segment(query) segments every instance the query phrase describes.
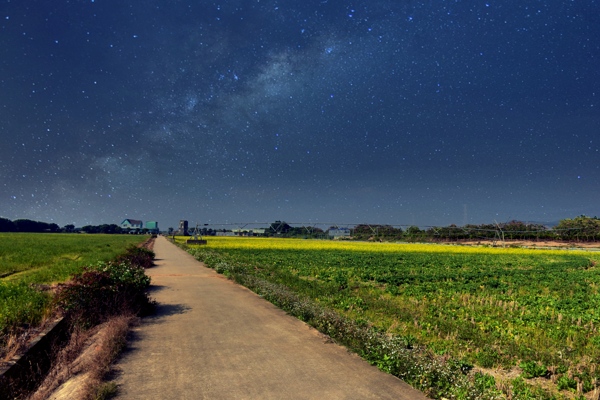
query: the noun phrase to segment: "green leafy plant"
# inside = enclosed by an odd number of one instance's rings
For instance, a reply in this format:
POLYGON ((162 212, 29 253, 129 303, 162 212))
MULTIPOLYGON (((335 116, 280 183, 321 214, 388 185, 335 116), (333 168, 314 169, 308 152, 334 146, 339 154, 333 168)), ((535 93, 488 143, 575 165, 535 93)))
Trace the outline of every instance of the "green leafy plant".
POLYGON ((134 265, 145 269, 150 268, 154 265, 153 262, 155 256, 154 252, 143 247, 130 246, 124 254, 117 257, 114 261, 116 263, 124 263, 134 265))
POLYGON ((523 371, 525 379, 529 379, 539 377, 546 377, 549 372, 546 366, 539 363, 535 361, 526 361, 528 362, 523 362, 518 365, 523 371))
POLYGON ((480 372, 478 372, 474 374, 474 383, 476 387, 483 391, 485 391, 491 389, 495 389, 496 385, 496 381, 494 377, 490 375, 484 374, 480 372))
POLYGON ((558 378, 557 382, 557 386, 559 390, 567 390, 571 389, 573 390, 577 388, 577 381, 570 377, 566 375, 562 375, 558 378))
POLYGON ((101 262, 94 266, 88 267, 81 273, 75 274, 69 282, 60 289, 55 298, 56 305, 73 319, 84 325, 94 325, 104 321, 107 317, 121 313, 130 313, 137 314, 148 307, 151 303, 146 291, 150 284, 150 278, 146 275, 143 267, 125 260, 131 259, 139 261, 145 266, 148 260, 152 260, 153 253, 149 252, 142 253, 145 259, 140 259, 140 254, 133 250, 128 251, 134 253, 132 258, 120 257, 118 262, 101 262))

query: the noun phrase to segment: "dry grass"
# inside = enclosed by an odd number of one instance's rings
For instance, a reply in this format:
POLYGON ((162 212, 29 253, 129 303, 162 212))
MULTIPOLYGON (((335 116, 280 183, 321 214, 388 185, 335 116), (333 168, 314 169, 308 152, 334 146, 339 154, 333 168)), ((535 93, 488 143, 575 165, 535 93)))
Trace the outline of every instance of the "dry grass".
POLYGON ((0 367, 5 363, 7 363, 17 356, 25 351, 28 346, 30 335, 24 332, 20 334, 12 333, 7 335, 4 339, 4 344, 0 350, 0 367))
POLYGON ((20 329, 15 329, 0 337, 0 367, 7 365, 11 360, 27 351, 33 341, 42 333, 46 331, 56 324, 60 317, 59 313, 48 313, 42 317, 42 320, 39 325, 19 328, 20 329))
POLYGON ((103 384, 103 379, 110 369, 112 363, 126 345, 126 337, 130 327, 137 323, 137 317, 130 315, 115 317, 100 325, 87 331, 75 331, 68 345, 60 351, 52 369, 38 390, 28 400, 59 399, 96 399, 114 391, 115 387, 109 387, 103 384))

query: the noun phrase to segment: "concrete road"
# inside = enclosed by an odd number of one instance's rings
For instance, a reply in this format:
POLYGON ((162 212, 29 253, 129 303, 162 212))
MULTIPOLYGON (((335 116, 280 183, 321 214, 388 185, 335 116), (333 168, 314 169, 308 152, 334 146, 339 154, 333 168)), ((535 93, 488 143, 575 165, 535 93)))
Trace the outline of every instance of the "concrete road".
POLYGON ((157 315, 145 318, 133 333, 133 340, 116 366, 119 372, 116 379, 121 399, 338 399, 427 399, 424 395, 393 376, 385 374, 342 347, 332 343, 316 330, 285 313, 247 289, 227 280, 160 236, 155 243, 156 267, 148 270, 153 285, 152 297, 159 302, 157 315))

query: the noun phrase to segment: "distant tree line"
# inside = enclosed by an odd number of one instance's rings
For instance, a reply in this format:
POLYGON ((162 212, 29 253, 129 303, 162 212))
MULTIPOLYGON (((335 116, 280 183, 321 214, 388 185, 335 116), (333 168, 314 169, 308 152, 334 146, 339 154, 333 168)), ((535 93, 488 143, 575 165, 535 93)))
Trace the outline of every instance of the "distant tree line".
POLYGON ((0 232, 49 232, 53 233, 62 231, 58 224, 50 223, 35 221, 27 219, 19 219, 12 221, 8 219, 4 218, 0 218, 0 232))
POLYGON ((597 217, 588 217, 583 215, 572 219, 567 219, 561 220, 554 230, 558 232, 562 240, 581 241, 596 241, 600 240, 600 219, 597 217))
POLYGON ((121 227, 115 224, 87 225, 77 229, 74 224, 68 224, 61 228, 58 224, 35 221, 27 219, 22 219, 12 220, 0 217, 0 232, 19 232, 42 233, 76 233, 80 232, 91 233, 117 234, 126 233, 121 227))
MULTIPOLYGON (((531 223, 514 220, 509 222, 503 223, 458 226, 452 225, 441 227, 429 227, 423 230, 417 226, 410 226, 406 227, 381 224, 360 224, 350 229, 350 235, 347 239, 362 240, 391 241, 399 241, 462 242, 466 241, 515 240, 542 241, 552 240, 581 242, 588 241, 600 241, 600 219, 596 217, 590 217, 582 215, 575 218, 562 220, 555 226, 551 228, 539 223, 531 223)), ((319 228, 305 227, 293 227, 282 221, 275 221, 265 232, 265 236, 292 237, 323 237, 328 234, 319 228)), ((338 228, 330 227, 330 230, 338 228)))
MULTIPOLYGON (((600 218, 582 215, 571 219, 563 219, 555 226, 551 228, 539 223, 530 223, 514 220, 506 223, 484 224, 477 225, 471 224, 461 226, 451 225, 443 227, 429 227, 423 230, 417 226, 410 226, 406 227, 381 224, 360 224, 350 229, 350 235, 347 239, 362 240, 395 241, 436 241, 452 242, 488 240, 526 240, 539 241, 552 240, 581 242, 590 241, 600 241, 600 218)), ((129 233, 116 224, 88 225, 78 228, 71 224, 60 227, 56 224, 23 219, 11 220, 4 218, 0 218, 0 232, 41 232, 56 233, 60 232, 71 233, 75 232, 117 234, 129 233)), ((271 237, 306 238, 328 238, 328 233, 321 228, 310 226, 304 226, 294 227, 284 221, 277 220, 264 230, 264 236, 271 237)), ((226 230, 216 230, 203 227, 201 234, 210 236, 226 230)), ((331 226, 329 230, 338 228, 331 226)), ((146 229, 140 233, 147 233, 146 229)))
POLYGON ((524 222, 515 220, 505 223, 474 225, 440 227, 428 228, 426 235, 433 240, 450 241, 495 240, 516 240, 545 241, 550 240, 584 242, 600 240, 600 219, 596 217, 590 217, 582 215, 572 219, 563 219, 555 226, 551 228, 541 224, 524 222))
POLYGON ((80 228, 80 231, 87 233, 93 233, 114 234, 120 234, 129 233, 125 230, 124 230, 119 226, 115 224, 103 224, 101 225, 87 225, 80 228))
POLYGON ((361 224, 356 226, 355 226, 351 233, 352 237, 358 240, 366 240, 373 239, 390 241, 391 240, 402 240, 408 237, 408 229, 406 233, 399 227, 394 227, 390 225, 375 225, 361 224))
POLYGON ((294 227, 283 221, 278 220, 271 224, 265 231, 264 236, 269 237, 277 236, 281 237, 296 238, 324 238, 326 234, 322 229, 315 227, 306 226, 294 227))

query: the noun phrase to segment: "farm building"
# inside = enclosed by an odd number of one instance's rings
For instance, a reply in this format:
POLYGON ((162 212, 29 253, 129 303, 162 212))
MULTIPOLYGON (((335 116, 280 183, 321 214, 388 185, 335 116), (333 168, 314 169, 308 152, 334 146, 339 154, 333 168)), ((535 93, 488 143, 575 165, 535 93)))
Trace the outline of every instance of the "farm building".
POLYGON ((188 236, 189 235, 188 228, 188 221, 186 220, 180 220, 179 227, 178 231, 177 232, 178 235, 188 236))
POLYGON ((330 228, 328 231, 328 237, 333 238, 350 237, 351 233, 351 232, 349 228, 330 228))
POLYGON ((232 232, 237 236, 260 236, 264 235, 265 231, 265 229, 258 229, 254 228, 252 229, 233 229, 232 232))
POLYGON ((146 230, 147 229, 149 233, 158 234, 159 232, 158 222, 156 221, 147 221, 145 225, 146 230))
POLYGON ((144 227, 143 221, 139 220, 131 219, 125 219, 120 225, 121 228, 131 233, 139 233, 144 227))

